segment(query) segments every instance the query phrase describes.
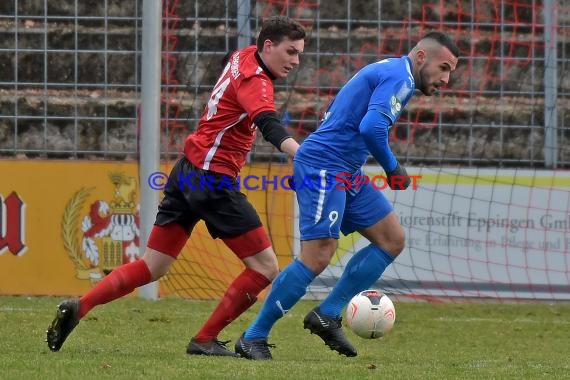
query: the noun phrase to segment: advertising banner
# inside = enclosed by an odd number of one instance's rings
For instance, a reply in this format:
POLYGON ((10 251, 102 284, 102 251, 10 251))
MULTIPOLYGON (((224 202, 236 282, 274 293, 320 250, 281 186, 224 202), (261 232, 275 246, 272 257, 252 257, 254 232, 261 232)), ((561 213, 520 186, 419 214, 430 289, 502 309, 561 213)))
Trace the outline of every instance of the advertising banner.
MULTIPOLYGON (((570 173, 561 171, 437 168, 408 168, 408 174, 417 175, 417 188, 404 191, 380 190, 393 204, 394 210, 406 232, 406 248, 386 271, 376 286, 387 291, 429 297, 472 297, 550 299, 570 299, 570 173)), ((370 243, 360 235, 357 233, 342 237, 332 263, 312 285, 308 297, 321 298, 328 293, 348 261, 356 252, 370 243)), ((365 171, 370 178, 384 175, 378 167, 370 166, 365 171)))
POLYGON ((132 164, 93 162, 41 161, 6 160, 0 162, 1 183, 0 188, 2 223, 0 242, 0 294, 52 295, 80 295, 116 266, 138 257, 139 234, 138 223, 138 167, 132 164))
MULTIPOLYGON (((117 266, 138 258, 140 241, 139 218, 139 186, 150 186, 157 191, 162 190, 170 168, 165 165, 159 172, 139 183, 138 165, 133 162, 32 160, 0 160, 0 294, 25 295, 55 295, 70 296, 83 294, 117 266)), ((221 241, 211 239, 203 223, 199 223, 171 272, 160 282, 160 294, 177 293, 187 297, 211 299, 219 297, 231 280, 243 270, 243 265, 221 241)), ((290 165, 276 165, 271 170, 267 165, 259 168, 244 167, 243 190, 258 211, 266 228, 272 231, 273 242, 282 266, 291 259, 291 192, 280 188, 279 183, 267 183, 289 169, 290 165)))

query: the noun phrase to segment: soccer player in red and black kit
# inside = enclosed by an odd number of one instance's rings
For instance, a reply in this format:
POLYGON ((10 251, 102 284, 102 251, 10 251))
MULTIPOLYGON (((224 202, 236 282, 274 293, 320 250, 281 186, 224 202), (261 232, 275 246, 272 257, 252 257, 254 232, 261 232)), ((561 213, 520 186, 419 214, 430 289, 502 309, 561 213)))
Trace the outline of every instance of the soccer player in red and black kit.
POLYGON ((185 144, 184 155, 175 165, 171 172, 143 258, 121 266, 115 269, 81 298, 64 300, 58 307, 55 318, 47 330, 47 346, 53 351, 59 351, 65 340, 81 319, 94 307, 119 298, 130 293, 136 288, 156 280, 165 275, 187 241, 193 228, 199 220, 204 220, 212 237, 221 239, 244 263, 245 269, 230 285, 210 317, 188 344, 187 353, 192 355, 235 356, 218 337, 220 331, 255 303, 259 293, 268 286, 278 273, 278 263, 268 235, 256 211, 236 185, 236 177, 245 163, 247 153, 251 150, 258 128, 266 140, 291 157, 295 155, 299 145, 285 130, 276 112, 272 79, 286 77, 299 63, 299 56, 304 50, 305 30, 299 23, 287 17, 279 16, 267 19, 263 24, 255 46, 249 46, 232 54, 212 92, 196 131, 188 136, 185 144))

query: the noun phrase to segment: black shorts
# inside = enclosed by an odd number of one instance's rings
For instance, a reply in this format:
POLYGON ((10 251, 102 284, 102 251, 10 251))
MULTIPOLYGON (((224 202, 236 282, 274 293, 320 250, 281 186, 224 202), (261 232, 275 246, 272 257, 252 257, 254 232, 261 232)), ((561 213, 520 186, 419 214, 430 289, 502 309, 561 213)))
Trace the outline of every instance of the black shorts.
POLYGON ((210 234, 214 238, 227 238, 240 235, 262 226, 259 216, 254 208, 243 193, 238 190, 235 179, 226 175, 197 168, 183 156, 175 165, 170 173, 168 183, 164 190, 164 197, 159 206, 155 224, 162 226, 174 222, 180 224, 190 233, 199 220, 204 220, 210 234))

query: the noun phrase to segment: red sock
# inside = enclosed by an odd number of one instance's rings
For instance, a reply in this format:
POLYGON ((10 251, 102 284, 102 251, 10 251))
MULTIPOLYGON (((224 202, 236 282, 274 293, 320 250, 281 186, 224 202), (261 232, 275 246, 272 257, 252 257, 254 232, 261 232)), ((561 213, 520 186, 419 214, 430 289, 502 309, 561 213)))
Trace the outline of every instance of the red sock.
POLYGON ((138 287, 146 284, 151 281, 151 274, 147 265, 143 260, 137 260, 114 269, 110 274, 105 277, 93 288, 80 298, 80 304, 79 317, 81 318, 89 312, 95 306, 106 303, 119 298, 130 293, 138 287))
POLYGON ((271 283, 265 276, 254 270, 246 268, 233 282, 229 287, 216 308, 210 317, 194 338, 200 342, 209 341, 216 338, 223 328, 224 328, 255 303, 258 294, 271 283))

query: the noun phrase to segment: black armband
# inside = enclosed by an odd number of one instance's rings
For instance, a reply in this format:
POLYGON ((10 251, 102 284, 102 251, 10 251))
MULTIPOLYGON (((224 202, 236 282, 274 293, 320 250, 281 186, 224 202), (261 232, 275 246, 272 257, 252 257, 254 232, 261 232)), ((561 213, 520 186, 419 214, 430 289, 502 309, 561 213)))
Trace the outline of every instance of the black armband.
POLYGON ((269 142, 280 150, 281 143, 286 139, 291 137, 285 129, 283 125, 279 119, 276 113, 271 111, 266 111, 268 112, 263 112, 255 117, 253 121, 257 127, 261 132, 265 140, 269 142))

